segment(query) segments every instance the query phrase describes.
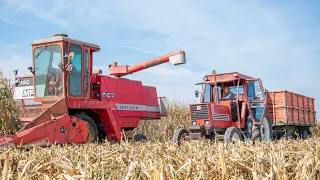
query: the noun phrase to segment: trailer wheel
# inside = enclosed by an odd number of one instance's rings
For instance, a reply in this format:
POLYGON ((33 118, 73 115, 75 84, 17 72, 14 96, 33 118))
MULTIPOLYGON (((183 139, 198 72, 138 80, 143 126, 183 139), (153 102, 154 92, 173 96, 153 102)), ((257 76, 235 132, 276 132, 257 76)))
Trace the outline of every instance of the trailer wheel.
POLYGON ((299 130, 299 135, 302 140, 306 140, 311 133, 310 134, 309 128, 300 127, 299 130))
POLYGON ((254 128, 252 132, 252 138, 253 142, 260 141, 269 141, 271 137, 271 132, 272 128, 269 120, 265 117, 264 117, 262 121, 263 121, 262 124, 258 126, 254 126, 253 128, 254 128))
POLYGON ((135 141, 138 142, 146 142, 147 140, 146 136, 143 134, 136 134, 134 138, 135 141))
POLYGON ((236 141, 241 141, 242 137, 241 139, 241 135, 239 129, 234 127, 231 127, 227 128, 224 134, 224 143, 228 144, 229 143, 238 142, 236 141))
POLYGON ((97 141, 98 137, 98 132, 97 127, 93 120, 92 119, 92 118, 87 115, 83 114, 76 114, 72 115, 88 123, 89 131, 88 137, 89 139, 86 141, 89 143, 95 143, 97 141), (89 138, 90 136, 91 138, 89 138))
POLYGON ((181 144, 181 139, 184 139, 184 135, 188 133, 188 131, 184 128, 181 128, 177 129, 174 133, 172 140, 174 144, 176 144, 180 146, 181 144))

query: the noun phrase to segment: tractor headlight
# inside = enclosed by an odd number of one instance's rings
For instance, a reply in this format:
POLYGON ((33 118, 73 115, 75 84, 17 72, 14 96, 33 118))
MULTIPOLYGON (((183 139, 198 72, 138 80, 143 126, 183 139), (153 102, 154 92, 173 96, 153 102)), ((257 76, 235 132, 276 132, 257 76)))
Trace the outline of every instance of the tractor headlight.
POLYGON ((205 125, 209 125, 209 120, 206 120, 205 123, 205 125))
POLYGON ((192 121, 192 125, 196 125, 196 121, 192 121))

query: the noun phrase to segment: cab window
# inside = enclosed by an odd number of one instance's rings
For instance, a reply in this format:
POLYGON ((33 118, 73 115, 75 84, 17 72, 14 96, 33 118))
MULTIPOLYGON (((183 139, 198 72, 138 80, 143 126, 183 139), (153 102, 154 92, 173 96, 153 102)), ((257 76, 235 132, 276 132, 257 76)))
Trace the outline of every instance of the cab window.
POLYGON ((70 80, 69 84, 70 90, 70 95, 73 96, 81 96, 82 80, 82 76, 81 78, 82 72, 82 50, 80 46, 74 45, 70 45, 70 52, 74 52, 74 58, 71 62, 71 63, 73 66, 72 70, 70 73, 70 80))

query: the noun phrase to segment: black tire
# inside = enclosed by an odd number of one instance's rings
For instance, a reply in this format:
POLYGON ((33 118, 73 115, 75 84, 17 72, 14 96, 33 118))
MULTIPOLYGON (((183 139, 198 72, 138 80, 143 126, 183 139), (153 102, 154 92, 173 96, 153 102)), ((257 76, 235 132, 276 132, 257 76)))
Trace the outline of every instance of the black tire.
POLYGON ((224 143, 229 144, 227 143, 232 143, 237 141, 241 141, 242 139, 241 133, 240 132, 238 128, 232 127, 228 127, 230 128, 227 128, 224 134, 224 143))
POLYGON ((309 128, 301 127, 299 129, 299 135, 302 140, 304 140, 308 139, 308 137, 311 133, 309 130, 309 128))
POLYGON ((263 121, 261 125, 255 125, 253 126, 252 137, 253 142, 259 142, 263 141, 265 142, 270 141, 270 140, 272 137, 272 126, 270 120, 268 120, 265 116, 262 121, 263 121))
POLYGON ((72 115, 88 123, 89 130, 91 134, 91 142, 93 143, 97 142, 98 138, 98 130, 96 125, 92 118, 87 115, 83 114, 76 114, 72 115))
POLYGON ((146 142, 147 140, 146 136, 143 134, 136 134, 134 138, 135 141, 138 142, 146 142))
POLYGON ((176 144, 180 146, 181 144, 181 139, 184 134, 188 134, 188 131, 184 128, 180 128, 178 129, 177 129, 174 133, 172 140, 174 144, 176 144))

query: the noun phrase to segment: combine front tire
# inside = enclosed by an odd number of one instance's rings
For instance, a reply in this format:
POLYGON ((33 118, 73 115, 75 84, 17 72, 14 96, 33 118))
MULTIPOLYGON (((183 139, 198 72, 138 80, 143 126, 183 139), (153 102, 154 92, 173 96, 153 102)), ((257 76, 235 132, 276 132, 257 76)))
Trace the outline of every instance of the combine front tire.
POLYGON ((147 140, 146 136, 142 134, 136 134, 134 138, 135 141, 138 142, 146 142, 147 140))
POLYGON ((88 138, 87 142, 90 143, 95 143, 97 141, 98 137, 98 132, 97 127, 95 123, 92 118, 87 115, 83 114, 76 114, 72 115, 88 123, 88 127, 89 131, 88 134, 88 138))
POLYGON ((241 139, 241 134, 238 128, 232 127, 230 127, 226 129, 224 136, 224 143, 228 144, 229 143, 239 141, 241 141, 242 137, 241 139))
POLYGON ((180 146, 181 142, 181 139, 184 139, 184 135, 188 133, 188 132, 187 130, 183 128, 180 128, 175 131, 172 139, 173 143, 174 143, 180 146))

